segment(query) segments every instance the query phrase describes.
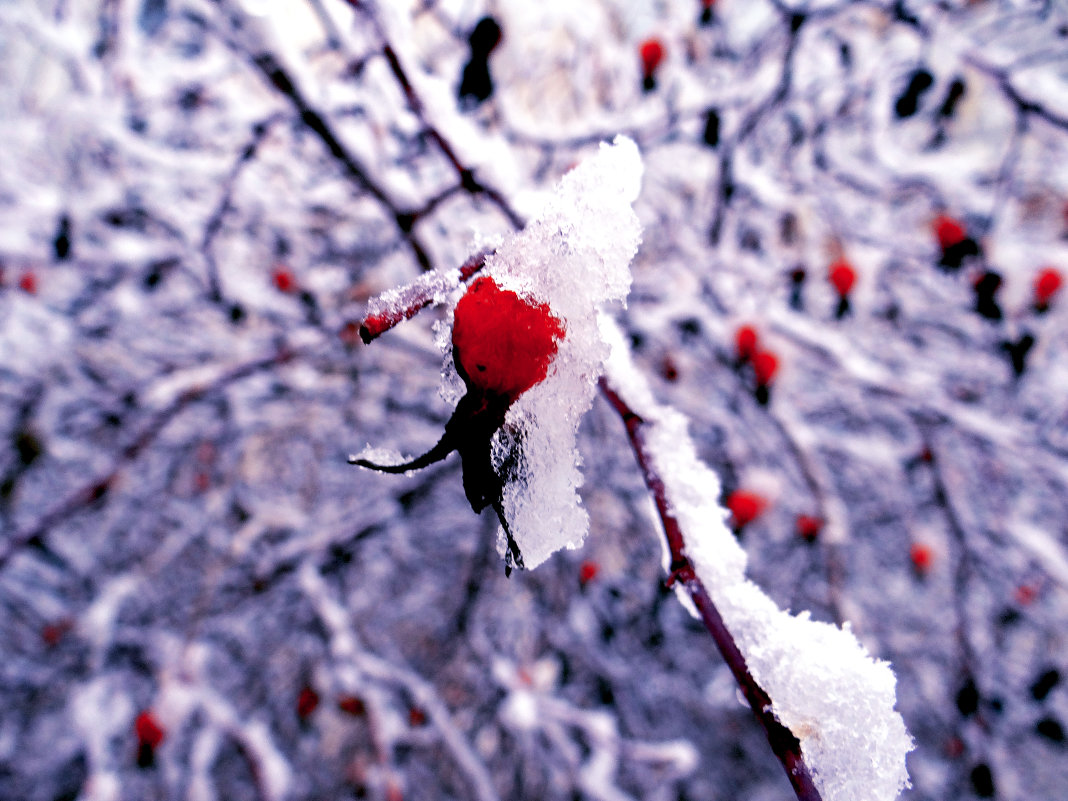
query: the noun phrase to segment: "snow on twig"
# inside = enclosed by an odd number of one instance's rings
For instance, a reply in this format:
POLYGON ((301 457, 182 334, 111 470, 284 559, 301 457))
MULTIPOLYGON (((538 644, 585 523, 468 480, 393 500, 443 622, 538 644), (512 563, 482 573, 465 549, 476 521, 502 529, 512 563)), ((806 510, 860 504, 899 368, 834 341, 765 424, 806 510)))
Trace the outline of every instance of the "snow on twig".
POLYGON ((375 339, 401 322, 412 317, 427 306, 442 302, 445 294, 449 293, 462 283, 467 281, 484 267, 489 251, 479 251, 454 271, 427 273, 406 286, 391 290, 375 298, 370 305, 367 314, 359 326, 359 334, 364 344, 369 344, 375 339))
POLYGON ((894 798, 909 782, 904 758, 913 744, 895 707, 895 678, 888 664, 871 659, 850 631, 782 611, 745 574, 746 555, 724 524, 726 514, 716 502, 720 492, 718 477, 698 460, 683 416, 657 402, 643 376, 635 369, 619 328, 604 318, 605 337, 615 343, 601 388, 624 422, 663 523, 670 578, 685 594, 711 633, 784 766, 799 799, 878 801, 894 798))

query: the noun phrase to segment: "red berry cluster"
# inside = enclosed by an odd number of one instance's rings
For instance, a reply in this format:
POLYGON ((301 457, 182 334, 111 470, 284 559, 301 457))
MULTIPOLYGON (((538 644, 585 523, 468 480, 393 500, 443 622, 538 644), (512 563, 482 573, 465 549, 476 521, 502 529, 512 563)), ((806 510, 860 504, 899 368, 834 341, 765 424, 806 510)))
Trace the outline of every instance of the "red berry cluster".
MULTIPOLYGON (((988 320, 998 323, 1005 317, 997 296, 1004 283, 1002 276, 995 270, 984 263, 979 243, 969 235, 965 223, 943 212, 933 219, 932 229, 941 252, 940 265, 947 271, 957 271, 969 259, 975 267, 972 277, 972 288, 975 298, 974 312, 988 320)), ((1063 277, 1058 269, 1052 266, 1044 266, 1036 272, 1032 284, 1031 310, 1036 314, 1043 314, 1049 311, 1063 284, 1063 277)), ((1018 379, 1026 370, 1028 353, 1035 344, 1035 335, 1025 330, 1014 340, 1004 340, 998 345, 1008 358, 1015 375, 1018 379)))
POLYGON ((761 346, 760 338, 755 328, 749 325, 742 325, 735 332, 736 365, 739 369, 749 366, 755 384, 754 395, 763 406, 770 400, 770 389, 779 368, 779 359, 773 352, 761 346))

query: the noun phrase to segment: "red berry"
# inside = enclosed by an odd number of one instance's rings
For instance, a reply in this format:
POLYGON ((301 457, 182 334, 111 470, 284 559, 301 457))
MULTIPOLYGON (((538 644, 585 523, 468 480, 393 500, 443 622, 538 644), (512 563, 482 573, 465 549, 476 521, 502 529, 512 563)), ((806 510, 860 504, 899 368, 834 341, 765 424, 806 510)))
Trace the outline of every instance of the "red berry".
POLYGON ((1033 286, 1035 308, 1045 309, 1059 292, 1063 284, 1063 279, 1061 273, 1053 267, 1046 267, 1036 275, 1033 286))
POLYGON ((279 291, 287 293, 294 291, 296 284, 293 274, 286 268, 279 266, 274 269, 272 273, 272 279, 275 286, 279 291))
POLYGON ((521 297, 514 292, 500 289, 491 277, 481 277, 473 282, 456 306, 452 340, 456 360, 466 384, 513 401, 525 391, 544 379, 564 332, 563 322, 552 314, 548 306, 521 297))
POLYGON ((312 715, 318 706, 319 702, 319 696, 312 687, 306 685, 300 692, 297 699, 297 713, 301 720, 305 720, 312 715))
POLYGON ((29 271, 21 275, 18 284, 19 288, 25 292, 32 295, 37 293, 37 280, 34 273, 29 271))
POLYGON ((841 260, 831 265, 829 269, 828 278, 840 297, 846 297, 852 289, 856 281, 856 271, 848 261, 841 260))
POLYGON ((753 355, 752 360, 755 378, 759 386, 767 387, 770 386, 779 367, 779 361, 777 357, 769 351, 758 351, 753 355))
POLYGON ((1022 584, 1016 588, 1014 595, 1015 601, 1022 606, 1028 606, 1034 602, 1038 595, 1038 588, 1033 584, 1022 584))
POLYGON ((42 639, 47 646, 52 647, 56 646, 67 632, 72 628, 72 622, 69 620, 62 620, 57 622, 47 624, 42 628, 41 635, 42 639))
POLYGON ((159 746, 165 738, 166 733, 153 714, 149 710, 144 710, 137 716, 134 726, 139 745, 148 747, 153 750, 159 746))
POLYGON ((767 507, 767 502, 764 497, 754 492, 742 490, 734 490, 727 499, 726 504, 732 515, 734 527, 740 530, 761 515, 767 507))
POLYGON ((360 333, 360 325, 354 321, 349 321, 343 326, 339 332, 339 337, 341 341, 346 347, 353 348, 360 344, 361 340, 360 333))
POLYGON ((679 376, 677 367, 673 359, 669 356, 664 358, 661 367, 661 373, 665 380, 672 382, 677 381, 679 376))
POLYGON ((953 218, 943 214, 938 216, 933 223, 933 227, 941 249, 944 250, 963 241, 966 237, 966 230, 962 223, 953 218))
POLYGON ((204 464, 211 464, 215 461, 216 455, 216 449, 213 443, 209 441, 202 441, 197 447, 195 453, 197 460, 204 464))
POLYGON ((409 722, 411 726, 416 727, 425 725, 427 721, 427 716, 424 710, 416 706, 411 706, 409 709, 409 722))
POLYGON ((654 38, 650 38, 643 41, 639 47, 639 53, 642 64, 642 70, 643 78, 647 79, 653 76, 663 59, 665 54, 664 47, 658 39, 654 38))
POLYGON ((816 540, 822 530, 824 524, 823 520, 817 517, 808 515, 799 515, 796 520, 796 526, 798 535, 808 542, 812 542, 816 540))
POLYGON ((735 340, 736 350, 738 358, 744 361, 750 360, 756 352, 758 347, 758 334, 754 327, 747 325, 743 325, 738 328, 735 334, 735 340))
POLYGON ((933 552, 929 546, 919 543, 915 543, 910 546, 909 557, 916 571, 922 574, 927 572, 931 568, 934 558, 933 552))
POLYGON ((364 715, 366 711, 365 705, 362 699, 356 696, 347 695, 338 699, 337 705, 340 710, 355 717, 360 717, 364 715))
POLYGON ((596 578, 599 572, 599 566, 596 561, 586 560, 581 563, 579 570, 579 580, 581 585, 584 586, 591 581, 596 578))

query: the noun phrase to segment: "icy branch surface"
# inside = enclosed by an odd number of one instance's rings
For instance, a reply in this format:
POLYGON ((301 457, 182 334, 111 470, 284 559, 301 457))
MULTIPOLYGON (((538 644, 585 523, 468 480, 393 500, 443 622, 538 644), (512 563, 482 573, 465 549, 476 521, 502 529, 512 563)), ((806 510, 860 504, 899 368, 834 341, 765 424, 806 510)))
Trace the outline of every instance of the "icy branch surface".
POLYGON ((727 512, 717 502, 721 489, 719 477, 698 458, 683 415, 657 402, 644 376, 635 368, 619 328, 605 317, 601 325, 613 347, 605 374, 610 385, 645 422, 647 446, 685 540, 685 555, 724 619, 757 683, 771 696, 775 716, 799 739, 805 760, 825 801, 891 801, 909 783, 905 757, 914 745, 895 706, 895 677, 888 663, 873 659, 848 629, 813 620, 807 612, 794 615, 779 608, 755 583, 745 577, 746 555, 726 524, 727 512))

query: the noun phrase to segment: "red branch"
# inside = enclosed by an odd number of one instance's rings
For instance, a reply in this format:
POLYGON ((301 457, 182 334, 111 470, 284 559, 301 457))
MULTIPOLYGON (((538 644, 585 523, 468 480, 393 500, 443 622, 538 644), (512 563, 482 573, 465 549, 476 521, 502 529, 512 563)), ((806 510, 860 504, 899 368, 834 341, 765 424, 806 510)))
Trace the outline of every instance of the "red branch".
MULTIPOLYGON (((426 291, 412 299, 407 306, 399 308, 390 308, 380 313, 367 316, 359 326, 359 334, 364 344, 369 344, 379 336, 403 321, 411 318, 434 301, 433 293, 428 286, 426 291)), ((485 260, 492 251, 482 251, 472 256, 458 268, 460 282, 466 282, 484 267, 485 260)))
MULTIPOLYGON (((669 584, 680 583, 690 596, 702 619, 766 735, 773 751, 783 767, 799 801, 823 801, 802 756, 800 743, 793 733, 774 717, 771 698, 759 685, 749 671, 745 659, 685 552, 685 540, 677 519, 673 514, 663 479, 652 466, 652 459, 641 428, 647 423, 601 378, 601 391, 622 419, 647 486, 652 493, 662 522, 671 557, 669 584)), ((425 294, 416 297, 406 306, 367 317, 360 326, 360 336, 366 344, 404 320, 409 319, 434 301, 429 287, 425 294)), ((460 279, 465 282, 483 268, 488 252, 482 252, 471 257, 458 269, 460 279)))
POLYGON ((677 519, 673 514, 663 479, 653 468, 651 454, 643 434, 643 427, 646 423, 602 378, 600 385, 603 394, 622 419, 647 486, 652 493, 662 522, 671 557, 669 584, 679 583, 688 593, 757 719, 764 729, 773 751, 783 766, 799 801, 822 801, 801 753, 800 743, 790 730, 781 724, 771 711, 772 701, 750 673, 743 656, 706 589, 698 577, 685 551, 685 540, 677 519))

